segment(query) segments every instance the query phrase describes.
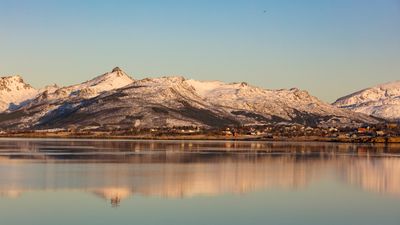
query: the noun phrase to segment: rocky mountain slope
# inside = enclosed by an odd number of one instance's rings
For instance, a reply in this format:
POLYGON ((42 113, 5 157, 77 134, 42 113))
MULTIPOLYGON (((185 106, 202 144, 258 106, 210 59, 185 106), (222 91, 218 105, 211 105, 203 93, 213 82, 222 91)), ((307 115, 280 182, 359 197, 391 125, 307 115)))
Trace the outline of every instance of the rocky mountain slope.
POLYGON ((379 85, 362 90, 343 97, 334 102, 333 105, 342 108, 349 109, 353 111, 391 120, 400 120, 400 81, 397 81, 379 85))
POLYGON ((21 77, 17 75, 18 76, 8 76, 0 78, 0 111, 4 111, 10 109, 14 109, 25 101, 34 97, 40 92, 28 84, 25 83, 21 77))
POLYGON ((49 87, 19 107, 0 114, 0 126, 4 129, 42 129, 75 127, 84 128, 105 128, 109 129, 144 128, 183 126, 215 127, 234 126, 260 125, 282 123, 292 123, 303 124, 307 126, 356 126, 366 123, 375 123, 379 121, 365 115, 338 108, 323 102, 303 91, 297 89, 283 90, 269 90, 260 88, 243 83, 225 83, 217 81, 203 81, 189 80, 182 77, 172 77, 150 78, 139 80, 134 80, 117 67, 114 70, 81 84, 61 88, 49 87))

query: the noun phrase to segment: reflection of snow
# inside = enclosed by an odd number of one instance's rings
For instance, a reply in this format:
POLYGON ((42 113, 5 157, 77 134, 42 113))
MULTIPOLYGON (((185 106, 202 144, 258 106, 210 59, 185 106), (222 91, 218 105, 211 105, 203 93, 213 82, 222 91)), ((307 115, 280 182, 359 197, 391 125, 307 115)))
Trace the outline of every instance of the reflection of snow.
MULTIPOLYGON (((118 206, 120 202, 132 195, 157 196, 168 198, 183 198, 204 195, 212 196, 227 193, 240 194, 268 188, 276 188, 293 189, 304 188, 312 182, 330 175, 332 171, 337 174, 340 180, 366 190, 400 196, 400 158, 359 157, 351 156, 305 156, 283 155, 276 156, 248 155, 244 157, 222 157, 200 161, 183 161, 171 163, 165 162, 151 163, 147 162, 127 163, 80 163, 76 164, 54 163, 43 164, 15 163, 0 163, 0 196, 18 197, 22 192, 32 190, 75 190, 93 193, 97 196, 109 200, 113 206, 118 206)), ((173 161, 174 155, 167 155, 173 161)))
POLYGON ((340 162, 342 165, 340 172, 340 177, 347 183, 357 186, 361 187, 366 190, 381 193, 385 193, 398 196, 400 197, 400 160, 397 158, 387 158, 383 159, 371 158, 369 159, 354 159, 350 162, 340 162))
POLYGON ((0 193, 0 197, 16 198, 21 196, 23 191, 19 190, 1 190, 0 193))

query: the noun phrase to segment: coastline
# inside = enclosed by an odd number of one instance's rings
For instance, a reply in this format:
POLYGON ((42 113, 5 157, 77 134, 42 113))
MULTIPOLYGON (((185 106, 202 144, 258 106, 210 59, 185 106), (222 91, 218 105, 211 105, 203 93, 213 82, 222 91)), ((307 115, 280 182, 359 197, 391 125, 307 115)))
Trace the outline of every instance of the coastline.
POLYGON ((115 139, 124 140, 167 140, 208 141, 260 141, 283 142, 327 142, 350 143, 378 143, 382 144, 389 143, 400 143, 400 136, 390 137, 367 137, 347 138, 312 136, 285 137, 281 136, 275 137, 271 137, 248 135, 229 136, 221 135, 196 134, 188 135, 153 135, 149 134, 135 135, 121 135, 105 133, 80 133, 58 132, 56 133, 24 133, 4 134, 0 134, 0 138, 31 138, 44 139, 48 138, 57 139, 104 139, 117 140, 115 139))

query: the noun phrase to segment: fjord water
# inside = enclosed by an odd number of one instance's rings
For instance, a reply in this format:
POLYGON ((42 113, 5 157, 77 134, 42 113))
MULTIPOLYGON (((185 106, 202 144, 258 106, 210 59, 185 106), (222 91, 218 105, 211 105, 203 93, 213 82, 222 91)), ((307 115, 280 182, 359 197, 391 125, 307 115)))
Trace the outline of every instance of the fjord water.
POLYGON ((186 224, 286 224, 307 225, 314 224, 391 225, 400 224, 400 145, 388 145, 321 143, 249 142, 221 141, 148 141, 92 140, 18 139, 0 139, 0 225, 25 224, 142 224, 186 224))

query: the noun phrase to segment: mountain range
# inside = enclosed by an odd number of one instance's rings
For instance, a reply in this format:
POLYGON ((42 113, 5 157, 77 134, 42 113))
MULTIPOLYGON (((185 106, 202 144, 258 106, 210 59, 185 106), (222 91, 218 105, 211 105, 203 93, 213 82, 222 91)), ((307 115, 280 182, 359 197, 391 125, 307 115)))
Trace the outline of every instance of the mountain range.
MULTIPOLYGON (((195 126, 199 127, 212 128, 231 126, 247 126, 281 124, 299 124, 315 127, 354 127, 366 124, 374 124, 380 122, 376 117, 386 117, 378 114, 352 108, 356 103, 362 105, 360 101, 347 100, 351 98, 363 99, 356 94, 339 99, 333 105, 326 103, 311 95, 306 91, 295 88, 289 89, 270 90, 250 85, 244 82, 234 83, 225 83, 218 81, 200 81, 177 76, 144 79, 136 80, 117 67, 111 71, 80 84, 64 87, 53 85, 40 89, 36 89, 25 83, 20 76, 11 76, 0 78, 0 128, 15 130, 51 129, 62 128, 73 128, 95 129, 99 128, 116 129, 172 127, 195 126)), ((386 90, 386 96, 399 95, 398 85, 396 91, 386 90)), ((391 89, 389 84, 386 89, 391 89)))

